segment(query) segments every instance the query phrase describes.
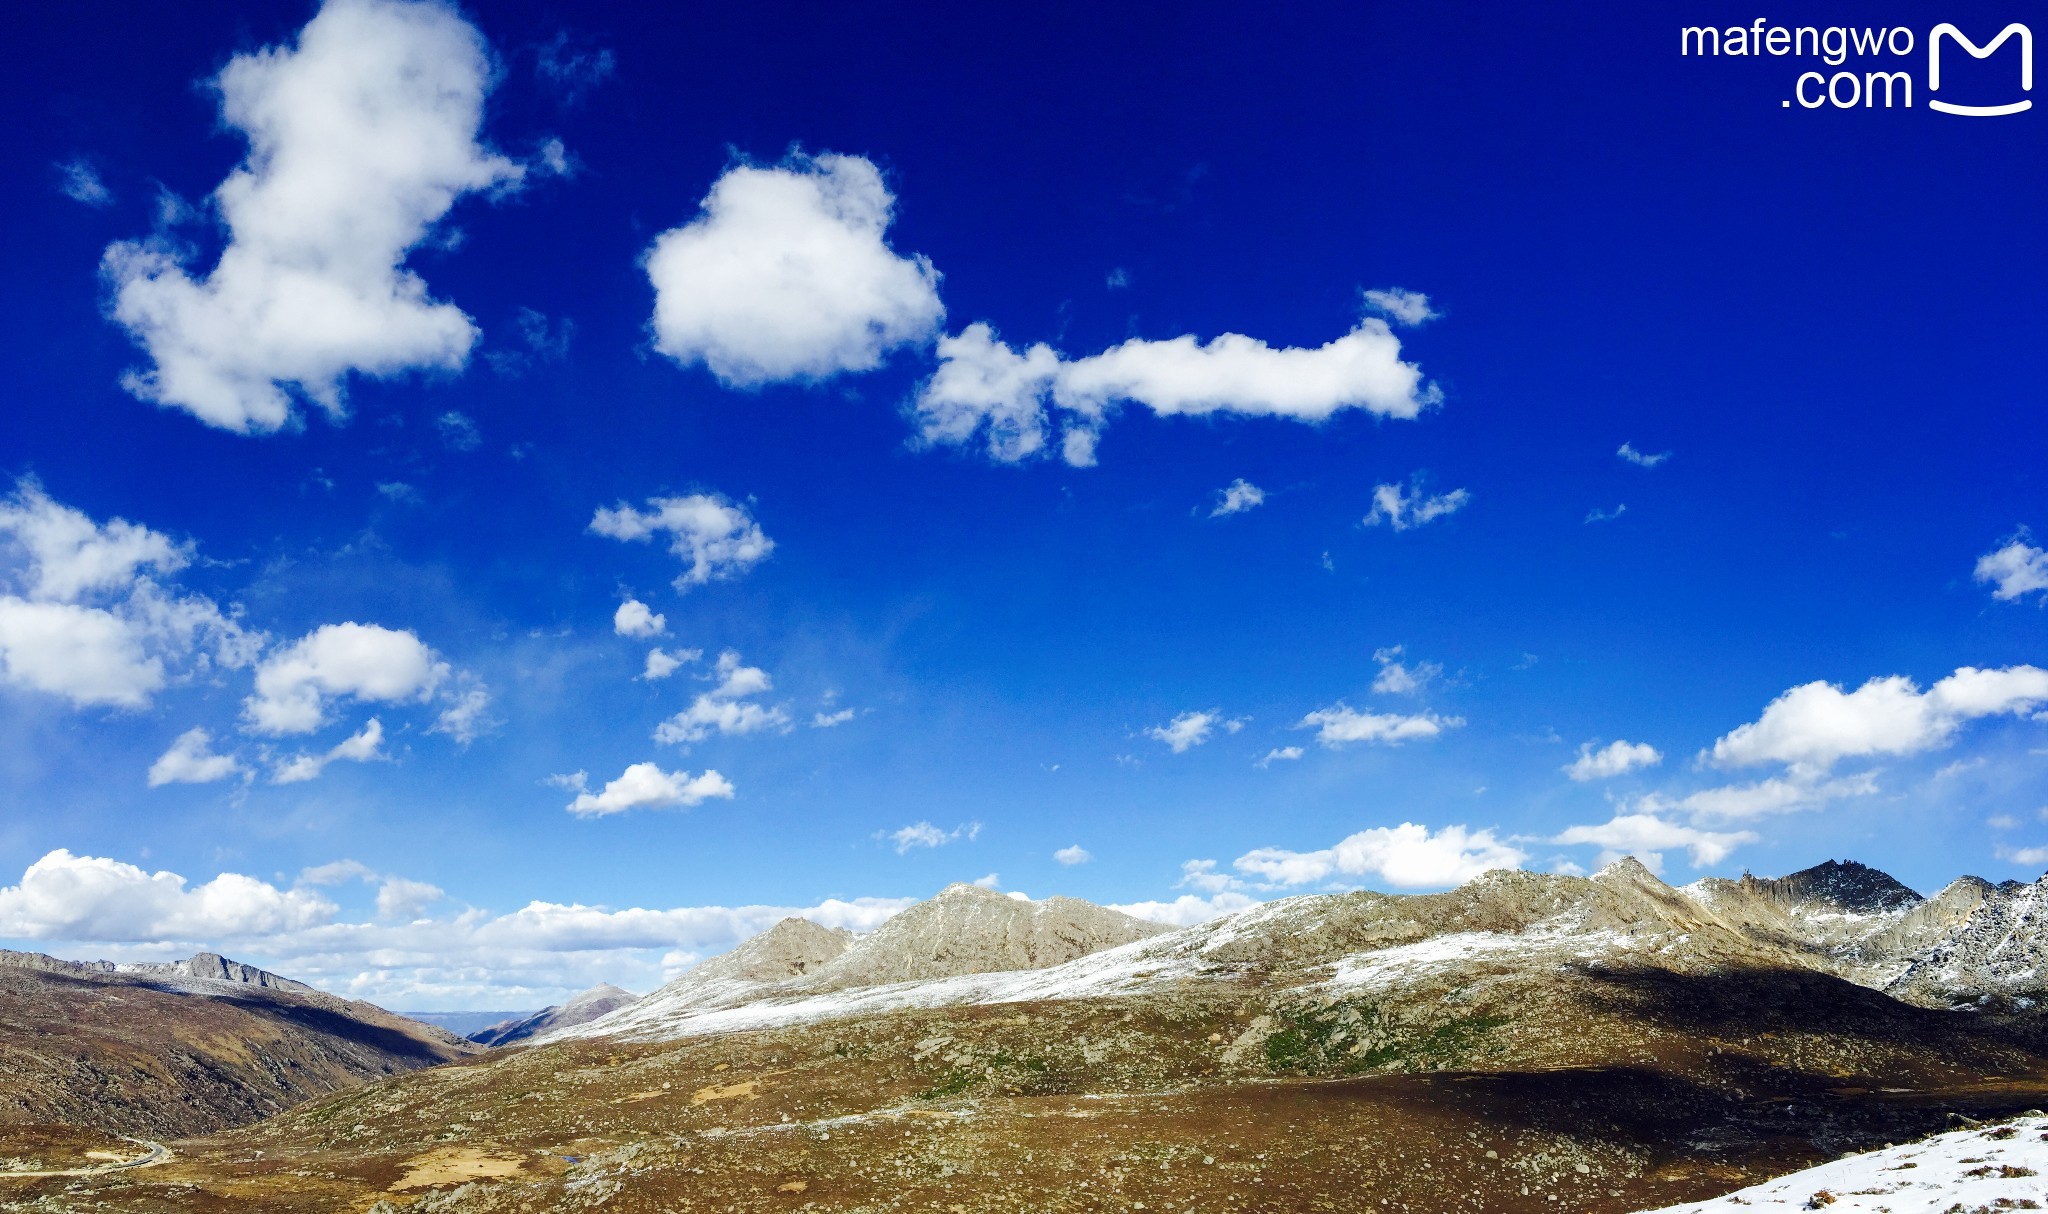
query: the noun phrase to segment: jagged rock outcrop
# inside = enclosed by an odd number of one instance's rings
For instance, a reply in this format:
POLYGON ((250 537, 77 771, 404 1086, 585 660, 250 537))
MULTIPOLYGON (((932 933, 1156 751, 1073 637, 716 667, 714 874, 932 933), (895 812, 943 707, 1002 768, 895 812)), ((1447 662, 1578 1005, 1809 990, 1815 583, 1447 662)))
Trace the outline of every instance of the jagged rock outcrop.
POLYGON ((533 1014, 499 1023, 470 1034, 467 1039, 485 1047, 500 1047, 525 1041, 543 1032, 585 1024, 637 1001, 639 996, 611 984, 601 984, 579 994, 561 1005, 551 1006, 533 1014))

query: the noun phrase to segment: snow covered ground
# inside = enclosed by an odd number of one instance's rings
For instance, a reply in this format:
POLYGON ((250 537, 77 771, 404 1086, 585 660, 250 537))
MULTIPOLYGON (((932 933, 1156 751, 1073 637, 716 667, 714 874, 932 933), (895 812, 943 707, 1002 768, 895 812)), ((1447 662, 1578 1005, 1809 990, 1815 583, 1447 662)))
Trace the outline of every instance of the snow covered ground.
POLYGON ((1823 1209, 1835 1214, 1930 1214, 2048 1208, 2048 1116, 2028 1115, 2007 1122, 1945 1133, 1921 1141, 1850 1156, 1707 1201, 1673 1206, 1649 1214, 1703 1214, 1734 1210, 1823 1209))

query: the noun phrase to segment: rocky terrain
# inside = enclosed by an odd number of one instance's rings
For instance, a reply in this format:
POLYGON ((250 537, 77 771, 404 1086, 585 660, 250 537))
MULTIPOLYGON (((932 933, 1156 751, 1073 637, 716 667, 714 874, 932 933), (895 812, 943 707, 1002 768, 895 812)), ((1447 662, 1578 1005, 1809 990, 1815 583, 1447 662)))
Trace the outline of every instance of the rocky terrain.
POLYGON ((369 1080, 460 1058, 478 1049, 448 1034, 363 1003, 343 1000, 286 978, 206 953, 181 962, 131 965, 63 961, 34 953, 0 952, 0 1126, 74 1126, 164 1139, 248 1124, 317 1096, 355 1087, 369 1080))
POLYGON ((1498 871, 1437 895, 1330 894, 1291 898, 1173 932, 1070 899, 1031 903, 956 885, 862 938, 793 919, 610 1015, 537 1033, 529 1043, 313 1100, 253 1127, 178 1143, 172 1162, 86 1178, 0 1180, 0 1209, 458 1212, 587 1210, 1382 1210, 1629 1211, 1705 1199, 1836 1157, 1946 1128, 1952 1113, 1994 1118, 2048 1105, 2048 1027, 2032 1005, 2045 978, 2034 923, 2041 886, 1959 882, 1928 900, 1870 868, 1832 863, 1784 878, 1707 881, 1677 890, 1627 860, 1589 878, 1498 871))
POLYGON ((601 984, 578 995, 561 1005, 548 1007, 532 1014, 499 1022, 469 1034, 467 1039, 487 1047, 504 1046, 524 1041, 546 1031, 577 1026, 594 1020, 635 1002, 639 997, 614 985, 601 984))

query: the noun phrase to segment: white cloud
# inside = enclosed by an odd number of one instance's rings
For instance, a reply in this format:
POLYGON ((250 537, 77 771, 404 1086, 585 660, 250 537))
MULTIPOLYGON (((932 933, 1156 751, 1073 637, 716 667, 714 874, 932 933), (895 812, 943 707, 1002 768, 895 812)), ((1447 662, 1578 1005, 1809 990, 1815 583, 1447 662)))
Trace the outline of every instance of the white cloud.
POLYGON ((667 629, 665 615, 653 612, 646 604, 636 599, 627 599, 614 613, 614 630, 617 635, 636 638, 648 638, 663 635, 667 629))
POLYGON ((109 207, 115 200, 114 194, 103 182, 93 165, 82 158, 75 158, 57 166, 60 176, 59 191, 75 202, 97 208, 109 207))
POLYGON ((29 689, 63 695, 78 705, 144 706, 166 681, 162 660, 145 654, 142 639, 127 621, 100 609, 60 603, 35 603, 5 595, 0 598, 0 666, 9 681, 29 689))
POLYGON ((229 238, 215 268, 197 279, 188 272, 183 251, 166 238, 118 243, 107 248, 102 267, 112 291, 111 314, 148 351, 155 368, 126 376, 125 387, 143 399, 186 410, 207 424, 242 433, 276 431, 294 418, 290 388, 337 417, 345 415, 344 380, 352 372, 382 377, 417 369, 456 370, 464 366, 477 329, 456 306, 429 298, 426 283, 402 265, 462 194, 517 184, 524 170, 476 141, 493 73, 487 44, 451 5, 390 0, 328 0, 291 46, 236 55, 216 79, 224 123, 248 139, 249 155, 212 196, 229 238))
POLYGON ((701 741, 714 734, 743 735, 772 729, 786 733, 791 727, 789 715, 781 706, 764 706, 750 698, 772 689, 772 680, 762 668, 743 666, 739 653, 729 650, 720 654, 711 677, 717 681, 713 688, 697 696, 690 706, 662 723, 654 732, 654 740, 666 744, 685 745, 701 741))
POLYGON ((214 753, 211 748, 212 737, 205 728, 194 728, 179 736, 167 751, 152 764, 147 775, 148 786, 154 788, 173 783, 205 784, 243 773, 244 768, 234 756, 214 753))
POLYGON ((1863 773, 1827 780, 1815 778, 1808 770, 1795 768, 1791 774, 1765 779, 1744 785, 1731 785, 1701 790, 1675 800, 1653 794, 1639 801, 1638 810, 1656 812, 1677 809, 1689 812, 1695 821, 1741 819, 1820 807, 1833 801, 1850 797, 1876 794, 1879 790, 1874 773, 1863 773))
POLYGON ((814 713, 810 723, 812 728, 832 728, 852 720, 859 714, 855 708, 846 708, 831 712, 821 711, 814 713))
POLYGON ((1596 508, 1588 512, 1583 521, 1588 524, 1615 520, 1623 516, 1627 509, 1626 503, 1621 503, 1611 510, 1596 508))
POLYGON ((1177 755, 1208 741, 1216 727, 1220 726, 1233 733, 1242 728, 1243 720, 1224 720, 1219 709, 1178 713, 1167 725, 1149 727, 1143 731, 1146 736, 1164 743, 1177 755))
POLYGON ((1974 578, 1977 582, 1993 585, 1993 598, 2003 601, 2015 601, 2030 593, 2048 591, 2048 552, 2029 543, 2030 535, 2022 529, 2002 546, 1980 557, 1975 565, 1974 578))
POLYGON ((120 861, 80 856, 59 848, 30 865, 18 885, 0 888, 0 936, 19 938, 60 938, 82 940, 155 940, 205 938, 302 929, 325 920, 335 909, 334 904, 310 890, 281 891, 254 878, 228 873, 190 889, 183 877, 167 872, 150 873, 120 861))
POLYGON ((320 755, 301 753, 279 762, 273 768, 271 782, 279 785, 306 782, 318 778, 329 764, 338 761, 367 762, 385 758, 380 749, 383 737, 382 723, 376 718, 371 718, 360 731, 320 755))
POLYGON ((1265 502, 1266 494, 1262 489, 1241 478, 1237 478, 1227 487, 1217 492, 1217 499, 1208 516, 1212 518, 1244 512, 1260 506, 1265 502))
POLYGON ((1305 715, 1295 728, 1316 728, 1318 743, 1333 748, 1352 743, 1363 742, 1396 745, 1405 741, 1435 737, 1446 729, 1460 727, 1465 723, 1461 717, 1447 717, 1427 712, 1413 715, 1361 712, 1341 701, 1305 715))
POLYGON ((1365 526, 1386 525, 1398 532, 1420 526, 1458 511, 1468 503, 1471 495, 1468 490, 1461 488, 1441 495, 1428 495, 1422 489, 1418 479, 1412 478, 1409 487, 1397 483, 1376 485, 1373 494, 1373 505, 1362 521, 1365 526))
POLYGON ((297 888, 285 890, 251 877, 226 872, 196 887, 174 873, 149 873, 126 863, 56 851, 31 866, 17 886, 0 887, 0 937, 81 943, 53 952, 149 960, 209 947, 342 994, 392 1007, 536 1006, 559 1001, 602 980, 647 990, 702 956, 722 951, 794 914, 830 927, 869 932, 913 901, 907 898, 830 899, 804 906, 616 908, 535 900, 506 915, 457 905, 433 920, 420 917, 441 895, 433 886, 342 861, 306 869, 297 888), (313 888, 355 880, 377 886, 377 921, 345 922, 336 904, 313 888))
POLYGON ((1549 841, 1561 845, 1593 845, 1604 849, 1596 864, 1603 866, 1626 855, 1634 855, 1654 872, 1662 872, 1662 851, 1678 848, 1687 849, 1693 867, 1698 868, 1720 862, 1736 847, 1758 841, 1759 836, 1750 831, 1713 832, 1669 822, 1648 813, 1616 814, 1607 824, 1571 826, 1549 841))
POLYGON ((683 771, 666 772, 653 762, 642 762, 628 766, 620 777, 607 783, 600 793, 582 792, 567 807, 570 813, 586 817, 604 816, 631 810, 693 806, 709 798, 733 798, 735 788, 719 771, 707 770, 697 777, 683 771))
POLYGON ((1298 745, 1270 749, 1255 765, 1261 768, 1267 768, 1275 761, 1291 761, 1301 759, 1305 753, 1304 749, 1298 745))
POLYGON ((491 699, 487 687, 465 673, 457 677, 462 686, 450 696, 448 706, 437 717, 429 732, 446 734, 465 747, 498 724, 488 716, 491 699))
POLYGON ((298 880, 298 885, 324 887, 341 885, 351 880, 360 880, 373 883, 377 878, 375 871, 353 859, 343 859, 301 869, 298 880))
POLYGON ((1075 844, 1055 851, 1052 857, 1061 865, 1072 866, 1086 863, 1093 859, 1092 853, 1079 845, 1075 844))
POLYGON ((928 821, 921 820, 888 833, 885 837, 894 844, 897 854, 903 855, 913 848, 937 848, 962 839, 971 841, 978 837, 982 823, 972 822, 961 825, 949 832, 937 827, 928 821))
POLYGON ((444 891, 437 886, 396 876, 387 876, 380 883, 376 898, 377 917, 381 920, 411 920, 420 916, 425 910, 445 897, 444 891))
POLYGON ((1617 457, 1644 468, 1655 468, 1670 458, 1671 452, 1648 454, 1638 451, 1629 442, 1625 442, 1616 450, 1617 457))
POLYGON ((342 696, 377 702, 427 701, 450 675, 450 667, 412 632, 350 622, 323 626, 265 658, 256 671, 255 693, 244 701, 244 720, 253 731, 275 735, 311 733, 327 721, 327 700, 342 696))
POLYGON ((2001 845, 1994 849, 1995 855, 2000 859, 2017 865, 2036 866, 2048 863, 2048 846, 2040 846, 2014 849, 2001 845))
POLYGON ((1365 290, 1362 295, 1367 307, 1385 316, 1394 323, 1406 326, 1416 326, 1438 318, 1441 314, 1431 308, 1428 295, 1399 288, 1365 290))
POLYGON ((1257 905, 1257 900, 1242 893, 1226 892, 1208 896, 1182 895, 1170 901, 1151 900, 1109 905, 1111 909, 1142 919, 1175 927, 1194 926, 1257 905))
MULTIPOLYGON (((594 533, 623 541, 643 541, 663 532, 670 537, 670 551, 683 558, 688 566, 673 584, 678 591, 738 576, 769 556, 775 546, 744 506, 714 493, 649 499, 650 510, 640 511, 622 502, 614 508, 598 508, 588 529, 594 533)), ((662 623, 662 617, 654 616, 652 622, 662 623)))
POLYGON ((681 649, 671 652, 655 646, 647 653, 641 680, 655 681, 667 678, 683 665, 697 661, 703 656, 700 649, 681 649))
POLYGON ((1561 769, 1574 781, 1583 782, 1613 777, 1661 763, 1663 755, 1653 747, 1644 743, 1632 743, 1618 739, 1596 750, 1593 742, 1583 743, 1575 760, 1561 769))
POLYGON ((133 585, 145 568, 162 575, 176 574, 190 563, 191 551, 162 534, 118 517, 101 525, 80 511, 52 500, 34 481, 22 481, 12 497, 0 503, 0 530, 22 548, 29 561, 27 596, 42 601, 76 602, 88 593, 123 590, 133 585))
POLYGON ((2048 702, 2048 670, 2022 665, 1999 669, 1963 667, 1921 692, 1913 680, 1897 675, 1872 679, 1852 693, 1821 680, 1792 688, 1771 701, 1758 720, 1741 726, 1714 742, 1710 758, 1722 767, 1775 762, 1825 769, 1841 758, 1915 753, 1948 745, 1965 721, 1987 716, 2022 713, 2048 702))
POLYGON ((875 165, 860 156, 793 154, 778 166, 734 165, 713 184, 698 218, 658 236, 643 263, 657 296, 652 325, 658 351, 685 365, 702 362, 727 385, 752 386, 780 380, 818 380, 841 372, 873 370, 891 349, 929 340, 945 317, 937 292, 939 275, 926 258, 898 256, 884 240, 895 202, 875 165))
POLYGON ((1203 345, 1190 335, 1163 340, 1135 338, 1099 354, 1071 361, 1041 342, 1020 353, 1000 340, 989 325, 979 322, 936 343, 941 366, 913 401, 923 438, 929 443, 966 444, 982 434, 990 457, 1012 463, 1040 453, 1054 424, 1064 431, 1062 455, 1073 466, 1093 465, 1096 437, 1120 404, 1138 404, 1161 416, 1225 414, 1284 417, 1314 424, 1349 409, 1410 420, 1442 398, 1415 365, 1400 360, 1400 343, 1383 320, 1367 317, 1348 333, 1318 348, 1274 348, 1254 338, 1228 332, 1203 345))
POLYGON ((1443 674, 1443 667, 1438 663, 1422 662, 1408 665, 1399 660, 1405 651, 1401 645, 1376 650, 1373 656, 1381 667, 1372 684, 1372 691, 1381 694, 1417 694, 1430 682, 1443 674))
POLYGON ((1405 822, 1394 828, 1377 827, 1357 832, 1330 848, 1306 853, 1277 848, 1257 848, 1234 861, 1234 868, 1277 885, 1292 886, 1327 880, 1334 877, 1376 877, 1393 886, 1406 888, 1457 885, 1491 869, 1517 867, 1527 859, 1526 853, 1497 839, 1490 829, 1474 830, 1455 824, 1434 832, 1423 826, 1405 822))
POLYGON ((34 480, 23 480, 0 506, 0 537, 6 541, 0 566, 0 677, 21 687, 63 696, 79 706, 142 707, 175 676, 248 665, 267 638, 242 628, 210 599, 161 586, 145 569, 165 577, 181 571, 192 559, 189 549, 148 528, 118 518, 103 524, 50 498, 34 480))

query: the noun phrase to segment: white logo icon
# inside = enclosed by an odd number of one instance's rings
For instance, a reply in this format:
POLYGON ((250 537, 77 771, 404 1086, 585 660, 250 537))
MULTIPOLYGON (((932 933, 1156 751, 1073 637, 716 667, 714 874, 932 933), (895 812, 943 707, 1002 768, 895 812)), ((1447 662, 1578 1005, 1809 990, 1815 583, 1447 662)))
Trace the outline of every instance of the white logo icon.
MULTIPOLYGON (((1933 29, 1929 38, 1929 69, 1928 92, 1939 91, 1941 80, 1941 49, 1944 35, 1952 39, 1973 58, 1984 59, 1996 52, 2007 40, 2017 34, 2019 39, 2021 60, 2020 87, 2023 92, 2031 92, 2033 79, 2032 35, 2028 26, 2015 22, 2006 27, 1986 45, 1981 48, 1951 23, 1942 23, 1933 29)), ((1929 99, 1929 107, 1940 112, 1968 116, 1997 116, 2019 113, 2032 108, 2030 99, 1992 106, 1967 106, 1929 99)))

